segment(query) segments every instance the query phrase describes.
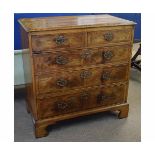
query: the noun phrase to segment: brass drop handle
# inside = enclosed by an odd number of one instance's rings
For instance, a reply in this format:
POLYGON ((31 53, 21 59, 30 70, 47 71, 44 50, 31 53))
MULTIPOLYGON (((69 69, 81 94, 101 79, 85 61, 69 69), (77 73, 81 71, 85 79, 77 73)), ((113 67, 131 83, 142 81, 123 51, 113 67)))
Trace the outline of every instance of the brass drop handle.
POLYGON ((55 39, 54 39, 57 45, 61 45, 64 44, 64 43, 67 39, 62 35, 57 36, 55 39))
POLYGON ((110 80, 110 72, 104 72, 102 75, 101 79, 104 80, 110 80))
POLYGON ((83 92, 80 97, 81 101, 86 100, 90 99, 89 98, 89 93, 87 92, 83 92))
POLYGON ((65 111, 73 108, 76 100, 75 97, 71 97, 69 100, 65 101, 59 101, 55 102, 56 108, 58 111, 65 111))
POLYGON ((56 64, 63 65, 64 65, 68 63, 68 59, 61 55, 57 55, 59 56, 56 56, 55 60, 56 64))
POLYGON ((58 102, 57 105, 57 109, 62 111, 63 109, 63 111, 69 108, 69 103, 62 101, 60 102, 58 102))
POLYGON ((97 103, 101 103, 106 100, 104 99, 107 99, 107 96, 103 94, 99 94, 97 97, 97 103))
POLYGON ((83 79, 89 78, 92 74, 92 72, 88 70, 85 70, 81 72, 80 77, 83 79))
POLYGON ((81 54, 81 58, 85 60, 90 59, 92 54, 93 53, 89 50, 84 50, 81 54))
POLYGON ((106 94, 100 93, 102 94, 97 95, 97 103, 102 104, 106 103, 104 101, 110 100, 114 100, 116 98, 115 94, 111 93, 113 94, 106 94))
POLYGON ((113 33, 109 32, 108 32, 103 35, 105 40, 108 41, 112 41, 113 39, 113 33))
POLYGON ((108 60, 112 59, 113 55, 112 51, 104 51, 103 54, 103 58, 107 60, 108 60))
POLYGON ((64 79, 58 79, 56 83, 58 85, 56 86, 63 87, 67 86, 68 81, 64 79))

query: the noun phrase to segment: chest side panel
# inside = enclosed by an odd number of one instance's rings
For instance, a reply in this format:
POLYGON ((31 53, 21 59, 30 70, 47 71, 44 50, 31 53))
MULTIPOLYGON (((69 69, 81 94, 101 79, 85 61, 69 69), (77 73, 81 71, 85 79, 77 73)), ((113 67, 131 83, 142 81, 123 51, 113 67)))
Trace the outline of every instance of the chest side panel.
POLYGON ((31 55, 31 48, 30 50, 31 43, 31 39, 28 33, 21 27, 22 46, 22 51, 23 49, 22 55, 23 63, 24 75, 26 91, 27 98, 26 99, 27 105, 30 111, 31 111, 34 118, 35 119, 37 120, 38 119, 37 114, 37 106, 35 92, 35 80, 33 68, 33 61, 31 55))

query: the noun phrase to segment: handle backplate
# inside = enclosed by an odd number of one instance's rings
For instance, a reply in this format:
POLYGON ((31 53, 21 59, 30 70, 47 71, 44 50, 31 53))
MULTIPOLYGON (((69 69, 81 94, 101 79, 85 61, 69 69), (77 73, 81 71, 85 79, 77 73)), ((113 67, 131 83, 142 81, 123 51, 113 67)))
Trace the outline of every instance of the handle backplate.
POLYGON ((92 72, 88 70, 85 70, 81 72, 80 77, 83 79, 89 78, 92 74, 92 72))
POLYGON ((80 97, 81 101, 85 101, 89 99, 89 93, 87 92, 83 92, 80 97))
POLYGON ((101 79, 104 80, 110 80, 110 72, 103 72, 101 79))
POLYGON ((57 86, 61 87, 65 87, 67 85, 68 81, 64 79, 58 79, 56 83, 57 85, 57 86))
POLYGON ((55 59, 56 63, 56 64, 63 65, 67 64, 68 63, 68 59, 61 55, 58 55, 58 57, 57 55, 55 59))
POLYGON ((91 51, 87 49, 88 50, 84 50, 81 54, 81 58, 85 60, 87 60, 91 58, 92 54, 92 52, 91 51))
POLYGON ((103 35, 105 40, 108 41, 112 41, 113 39, 113 33, 112 32, 108 32, 103 35))
POLYGON ((107 60, 108 60, 112 59, 113 55, 112 51, 104 51, 103 54, 103 58, 107 60))
POLYGON ((106 101, 111 100, 115 100, 116 98, 115 94, 111 93, 113 94, 109 94, 99 93, 101 94, 97 95, 97 103, 102 104, 106 104, 105 100, 106 101))
POLYGON ((64 110, 64 112, 69 110, 73 109, 73 108, 75 104, 75 102, 76 102, 74 97, 72 97, 66 101, 61 100, 63 101, 59 101, 55 102, 56 108, 57 110, 63 112, 64 110))
POLYGON ((58 37, 57 35, 55 39, 54 39, 57 45, 63 45, 67 39, 62 35, 58 35, 58 37))

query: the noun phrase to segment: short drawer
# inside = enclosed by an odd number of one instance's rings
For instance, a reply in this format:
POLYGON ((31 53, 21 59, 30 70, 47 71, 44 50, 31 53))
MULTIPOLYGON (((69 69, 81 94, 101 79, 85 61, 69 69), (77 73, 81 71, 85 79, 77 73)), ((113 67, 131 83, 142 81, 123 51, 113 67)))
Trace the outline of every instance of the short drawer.
POLYGON ((45 94, 42 98, 41 97, 37 99, 38 109, 39 116, 40 118, 44 118, 53 116, 62 115, 73 112, 85 110, 91 108, 109 106, 116 104, 121 104, 125 102, 126 90, 127 86, 122 84, 122 85, 115 86, 117 85, 113 85, 106 87, 98 88, 100 87, 94 88, 84 89, 71 94, 62 95, 62 96, 49 97, 48 95, 47 99, 45 94))
POLYGON ((126 65, 113 66, 109 67, 100 67, 90 68, 72 71, 61 71, 63 72, 56 71, 52 73, 45 76, 39 76, 36 78, 36 82, 37 92, 39 93, 56 92, 67 91, 70 89, 71 89, 90 86, 101 85, 118 82, 123 82, 127 80, 128 76, 128 68, 129 70, 128 64, 124 64, 126 65))
POLYGON ((75 67, 87 66, 94 65, 110 63, 121 62, 126 62, 130 60, 131 50, 131 46, 127 45, 122 45, 124 46, 110 46, 98 48, 93 48, 77 49, 59 50, 49 51, 35 52, 33 55, 34 64, 35 70, 35 74, 40 74, 46 72, 50 72, 54 70, 70 68, 75 67))
POLYGON ((67 48, 74 47, 81 47, 85 46, 85 33, 83 32, 76 32, 72 33, 64 33, 54 34, 38 35, 33 35, 32 38, 32 51, 37 51, 48 50, 54 48, 64 48, 69 47, 67 48))
POLYGON ((106 28, 103 28, 103 31, 102 29, 98 30, 95 31, 95 30, 88 32, 88 46, 104 46, 106 44, 115 43, 126 42, 130 42, 131 44, 132 38, 132 29, 128 28, 115 29, 114 27, 111 27, 111 29, 108 28, 106 31, 106 28))

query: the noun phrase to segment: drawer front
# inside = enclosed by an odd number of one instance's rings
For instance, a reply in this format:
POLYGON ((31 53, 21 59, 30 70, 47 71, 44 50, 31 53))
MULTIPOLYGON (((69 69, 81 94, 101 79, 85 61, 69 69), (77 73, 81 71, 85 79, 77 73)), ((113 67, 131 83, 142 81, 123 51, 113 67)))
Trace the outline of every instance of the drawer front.
POLYGON ((90 86, 101 85, 118 82, 126 81, 128 77, 128 64, 125 65, 112 67, 102 67, 77 70, 78 71, 64 71, 60 72, 56 71, 51 74, 47 77, 44 76, 37 78, 37 89, 38 93, 57 92, 65 91, 73 88, 77 88, 90 86))
POLYGON ((130 60, 131 54, 131 50, 132 50, 131 46, 125 45, 121 46, 119 46, 105 47, 99 48, 99 53, 101 53, 102 57, 102 62, 103 64, 108 63, 124 62, 128 62, 130 60))
POLYGON ((42 98, 38 99, 38 104, 39 116, 40 118, 44 118, 54 116, 70 113, 77 111, 79 111, 91 108, 107 106, 124 103, 125 101, 126 85, 120 85, 118 86, 113 86, 98 88, 92 88, 80 90, 80 92, 73 93, 69 95, 64 95, 55 97, 51 97, 47 98, 44 96, 46 98, 42 98))
POLYGON ((78 67, 85 66, 101 64, 117 62, 126 62, 130 60, 131 51, 131 47, 127 45, 123 45, 125 46, 115 46, 111 47, 95 48, 82 49, 70 50, 63 50, 65 51, 59 50, 55 50, 54 52, 46 51, 38 53, 39 54, 35 53, 33 58, 35 67, 35 74, 39 73, 50 72, 54 70, 63 69, 74 67, 78 67))
POLYGON ((112 30, 108 29, 109 30, 104 29, 106 30, 101 30, 88 32, 88 46, 104 46, 106 44, 112 43, 127 42, 131 42, 132 40, 132 29, 110 29, 112 30))
POLYGON ((85 44, 85 33, 83 32, 77 32, 75 33, 67 33, 55 34, 39 35, 33 35, 32 38, 32 49, 33 51, 37 51, 48 50, 54 48, 64 48, 69 47, 67 48, 74 47, 83 47, 85 44))

